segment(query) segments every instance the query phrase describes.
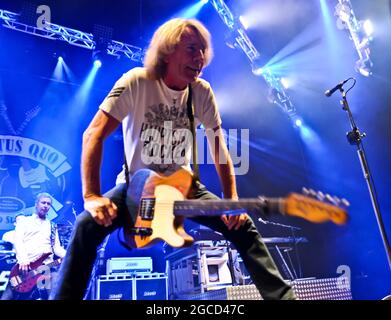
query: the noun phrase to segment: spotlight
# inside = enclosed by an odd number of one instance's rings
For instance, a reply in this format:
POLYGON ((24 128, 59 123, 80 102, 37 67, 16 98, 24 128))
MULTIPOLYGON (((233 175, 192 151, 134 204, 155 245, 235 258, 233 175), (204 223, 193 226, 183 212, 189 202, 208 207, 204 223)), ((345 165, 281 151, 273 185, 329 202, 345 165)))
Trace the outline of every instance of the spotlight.
POLYGON ((269 71, 265 68, 263 68, 263 65, 259 59, 255 59, 252 63, 251 65, 253 74, 259 76, 263 75, 266 71, 269 71))
POLYGON ((303 121, 299 116, 295 115, 294 114, 291 118, 292 123, 293 123, 296 128, 299 128, 303 126, 303 121))
POLYGON ((252 71, 254 75, 255 75, 259 76, 263 74, 264 70, 262 67, 255 67, 255 68, 253 67, 252 71))
POLYGON ((372 35, 374 30, 372 22, 369 20, 365 20, 363 23, 363 29, 366 35, 369 37, 372 35))
POLYGON ((206 4, 210 1, 208 0, 201 0, 202 5, 203 4, 206 4))
POLYGON ((58 59, 58 60, 61 64, 64 60, 62 56, 59 56, 58 59))
POLYGON ((280 79, 281 84, 283 85, 284 89, 288 89, 290 87, 290 83, 289 79, 283 77, 283 78, 280 79))
POLYGON ((366 77, 368 77, 371 75, 372 75, 371 69, 373 65, 373 64, 369 59, 361 60, 363 59, 356 61, 356 71, 357 71, 362 75, 366 77))
POLYGON ((94 67, 96 68, 100 68, 102 65, 102 52, 99 50, 94 50, 92 56, 93 61, 94 63, 94 67))
POLYGON ((103 65, 102 64, 101 60, 98 59, 94 61, 94 67, 99 68, 103 65))
POLYGON ((298 127, 301 127, 303 123, 301 119, 296 119, 295 121, 295 125, 298 127))
POLYGON ((106 26, 95 24, 93 30, 93 35, 95 43, 95 47, 93 51, 93 56, 94 66, 99 69, 102 65, 103 57, 106 52, 107 52, 107 48, 109 44, 112 40, 113 28, 106 26))
POLYGON ((249 25, 248 21, 245 16, 241 16, 243 15, 239 16, 239 20, 246 31, 248 29, 249 25))

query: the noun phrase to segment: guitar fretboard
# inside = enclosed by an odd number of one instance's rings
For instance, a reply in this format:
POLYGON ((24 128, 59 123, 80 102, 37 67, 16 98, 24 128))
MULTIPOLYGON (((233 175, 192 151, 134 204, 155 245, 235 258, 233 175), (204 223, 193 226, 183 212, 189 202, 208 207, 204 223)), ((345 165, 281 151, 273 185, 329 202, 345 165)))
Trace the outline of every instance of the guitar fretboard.
POLYGON ((242 199, 238 201, 234 200, 228 200, 224 199, 220 200, 193 200, 175 201, 174 206, 174 211, 176 215, 186 216, 219 215, 223 214, 238 215, 245 212, 248 210, 257 210, 266 214, 273 212, 280 212, 281 198, 269 199, 253 198, 255 199, 242 199))

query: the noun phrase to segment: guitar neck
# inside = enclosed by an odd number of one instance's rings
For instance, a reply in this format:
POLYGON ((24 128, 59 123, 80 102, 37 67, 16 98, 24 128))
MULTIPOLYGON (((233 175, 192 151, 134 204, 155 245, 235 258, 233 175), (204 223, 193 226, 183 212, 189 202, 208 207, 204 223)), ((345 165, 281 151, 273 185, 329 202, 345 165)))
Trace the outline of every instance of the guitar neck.
POLYGON ((206 216, 226 214, 234 215, 238 215, 248 210, 258 210, 266 214, 271 213, 282 213, 281 207, 284 200, 281 198, 250 198, 248 199, 240 199, 240 201, 223 199, 224 200, 191 200, 175 201, 174 206, 174 214, 186 217, 199 216, 206 216))
POLYGON ((46 266, 50 268, 53 267, 57 266, 61 263, 61 259, 56 259, 58 260, 55 260, 52 262, 46 265, 46 266))

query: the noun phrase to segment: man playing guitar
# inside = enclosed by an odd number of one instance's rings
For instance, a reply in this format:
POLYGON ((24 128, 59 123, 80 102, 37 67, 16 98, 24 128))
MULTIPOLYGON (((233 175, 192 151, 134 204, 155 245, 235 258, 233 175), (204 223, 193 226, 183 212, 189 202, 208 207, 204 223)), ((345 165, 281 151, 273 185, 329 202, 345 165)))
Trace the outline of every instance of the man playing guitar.
MULTIPOLYGON (((216 167, 221 183, 225 198, 234 200, 238 199, 234 169, 221 129, 221 120, 214 95, 209 83, 199 78, 202 70, 212 59, 212 50, 209 31, 197 20, 172 19, 164 24, 155 32, 146 56, 144 68, 134 68, 119 79, 102 104, 83 136, 82 174, 84 205, 85 211, 78 216, 68 249, 60 271, 59 286, 51 293, 51 298, 65 300, 83 298, 96 256, 96 249, 106 236, 118 228, 135 222, 130 198, 126 196, 126 178, 132 178, 137 170, 147 168, 168 176, 183 167, 190 171, 191 140, 181 139, 178 134, 190 131, 190 112, 185 111, 194 108, 195 125, 202 123, 204 128, 214 133, 214 137, 208 139, 216 167), (125 169, 118 177, 117 186, 103 196, 100 187, 100 168, 102 157, 103 142, 117 127, 122 122, 126 162, 129 172, 125 169), (163 148, 158 142, 164 139, 163 148)), ((264 299, 296 299, 295 295, 289 285, 282 278, 252 220, 246 213, 234 216, 195 217, 194 221, 205 225, 221 233, 236 246, 254 282, 264 299)), ((192 198, 206 200, 219 199, 199 183, 192 191, 192 198)))
POLYGON ((54 260, 54 255, 61 259, 65 256, 66 251, 61 245, 56 225, 47 219, 47 214, 51 206, 52 200, 51 196, 47 193, 41 193, 37 195, 35 205, 35 213, 18 222, 15 229, 14 246, 16 252, 17 264, 12 268, 9 282, 5 291, 2 296, 2 300, 12 300, 47 299, 55 278, 57 272, 49 267, 59 264, 59 260, 54 260))

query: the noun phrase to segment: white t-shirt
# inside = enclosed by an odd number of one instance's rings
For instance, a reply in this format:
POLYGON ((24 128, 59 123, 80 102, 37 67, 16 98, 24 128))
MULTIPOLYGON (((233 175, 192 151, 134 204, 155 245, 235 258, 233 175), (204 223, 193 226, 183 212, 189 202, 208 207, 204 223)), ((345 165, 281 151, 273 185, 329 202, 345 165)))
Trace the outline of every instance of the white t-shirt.
MULTIPOLYGON (((192 143, 190 129, 190 123, 187 113, 188 88, 177 92, 167 87, 163 80, 148 80, 145 68, 134 68, 122 76, 116 83, 99 108, 109 114, 122 123, 122 127, 124 139, 124 147, 130 175, 131 176, 139 169, 148 168, 160 173, 168 175, 183 167, 190 170, 191 149, 192 143)), ((198 79, 192 83, 192 100, 196 126, 201 123, 205 129, 212 129, 221 125, 221 119, 217 107, 214 95, 209 83, 202 79, 198 79)), ((117 183, 125 183, 124 168, 117 178, 117 183)))

